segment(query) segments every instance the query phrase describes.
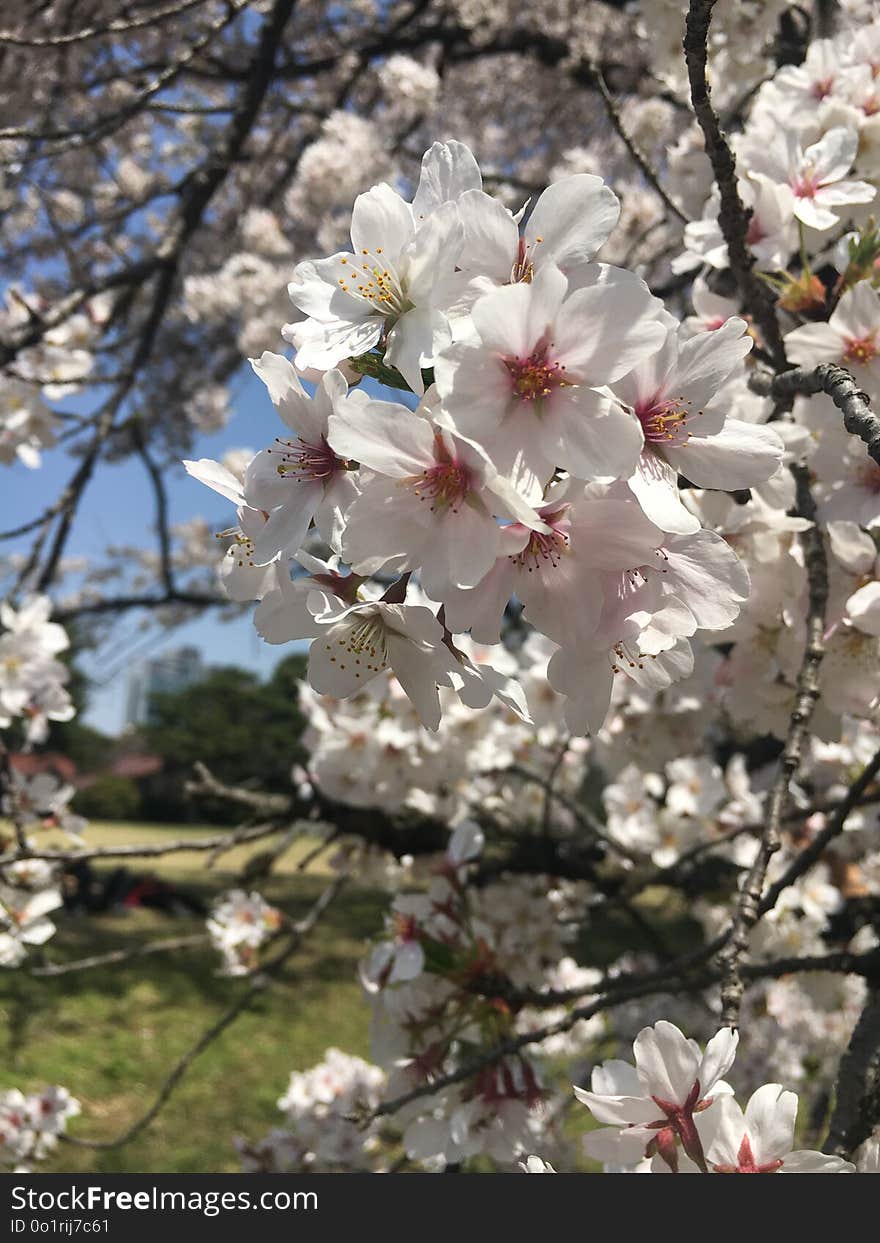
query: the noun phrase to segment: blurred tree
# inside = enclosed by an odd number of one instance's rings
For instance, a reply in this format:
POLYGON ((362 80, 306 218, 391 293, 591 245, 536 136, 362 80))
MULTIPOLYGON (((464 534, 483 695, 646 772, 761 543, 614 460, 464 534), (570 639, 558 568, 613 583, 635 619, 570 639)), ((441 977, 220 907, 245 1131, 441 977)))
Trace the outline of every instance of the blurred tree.
MULTIPOLYGON (((306 756, 299 741, 306 721, 299 710, 297 688, 306 668, 305 655, 292 655, 281 662, 268 680, 262 683, 255 674, 232 666, 213 669, 204 680, 173 693, 157 694, 152 701, 154 722, 140 730, 148 748, 164 760, 163 772, 145 782, 143 814, 150 819, 192 819, 196 810, 183 794, 183 787, 196 761, 202 761, 228 784, 246 783, 265 789, 283 791, 289 790, 291 765, 306 756)), ((202 817, 230 819, 229 804, 216 807, 200 802, 198 811, 202 817)))

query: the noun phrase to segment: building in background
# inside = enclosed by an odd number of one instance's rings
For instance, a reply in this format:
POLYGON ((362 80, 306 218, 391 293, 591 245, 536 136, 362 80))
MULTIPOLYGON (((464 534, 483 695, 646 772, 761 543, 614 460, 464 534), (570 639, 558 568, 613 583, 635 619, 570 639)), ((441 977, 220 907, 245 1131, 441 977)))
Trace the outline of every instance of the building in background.
POLYGON ((158 693, 178 691, 200 680, 205 672, 199 649, 191 646, 185 646, 165 652, 162 656, 147 660, 134 667, 129 675, 128 682, 125 721, 127 727, 152 723, 151 707, 153 696, 158 693))

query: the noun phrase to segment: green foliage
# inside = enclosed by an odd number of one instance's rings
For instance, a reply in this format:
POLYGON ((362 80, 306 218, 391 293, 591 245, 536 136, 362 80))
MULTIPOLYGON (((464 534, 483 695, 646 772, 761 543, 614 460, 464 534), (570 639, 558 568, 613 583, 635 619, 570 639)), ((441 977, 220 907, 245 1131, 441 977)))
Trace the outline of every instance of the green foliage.
POLYGON ((136 783, 129 778, 111 774, 106 774, 99 777, 87 787, 78 791, 73 802, 74 811, 90 819, 129 820, 138 816, 141 804, 141 793, 136 783))
MULTIPOLYGON (((230 784, 248 783, 259 789, 289 792, 291 766, 305 757, 299 741, 306 722, 299 710, 297 688, 305 669, 305 656, 295 654, 282 661, 267 682, 260 682, 255 674, 231 666, 212 670, 202 681, 172 693, 157 694, 152 701, 152 722, 141 729, 147 747, 164 759, 163 773, 144 784, 144 812, 150 819, 185 819, 195 813, 190 802, 184 799, 183 787, 197 761, 202 761, 223 781, 230 784)), ((203 801, 198 812, 222 823, 239 817, 240 811, 225 804, 209 805, 203 801)))

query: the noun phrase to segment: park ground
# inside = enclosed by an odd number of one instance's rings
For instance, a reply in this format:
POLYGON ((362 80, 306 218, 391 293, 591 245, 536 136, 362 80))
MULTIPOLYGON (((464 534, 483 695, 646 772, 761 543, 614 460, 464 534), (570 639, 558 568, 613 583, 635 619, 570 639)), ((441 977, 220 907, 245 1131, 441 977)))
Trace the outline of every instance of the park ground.
MULTIPOLYGON (((194 1063, 151 1126, 124 1148, 95 1151, 64 1143, 41 1169, 71 1172, 220 1172, 240 1169, 231 1138, 236 1134, 255 1140, 283 1121, 275 1103, 285 1090, 290 1072, 313 1066, 329 1045, 367 1057, 369 1014, 355 972, 366 939, 382 929, 383 894, 351 887, 327 912, 265 997, 260 997, 194 1063)), ((245 981, 218 976, 219 956, 209 947, 198 947, 49 978, 31 976, 26 967, 0 973, 0 1087, 35 1091, 49 1083, 63 1084, 82 1103, 83 1115, 73 1120, 70 1133, 97 1139, 113 1139, 149 1106, 172 1066, 247 986, 245 981)), ((59 933, 44 950, 47 962, 71 961, 138 943, 204 931, 204 919, 136 909, 122 914, 92 916, 53 914, 59 933)), ((242 865, 263 846, 238 847, 205 870, 205 853, 180 853, 154 859, 129 861, 133 872, 154 874, 207 901, 240 882, 242 865)), ((328 884, 330 872, 320 858, 303 873, 296 867, 312 844, 298 841, 270 877, 255 887, 294 917, 302 916, 328 884)), ((90 824, 88 844, 102 846, 218 832, 208 827, 90 824)))

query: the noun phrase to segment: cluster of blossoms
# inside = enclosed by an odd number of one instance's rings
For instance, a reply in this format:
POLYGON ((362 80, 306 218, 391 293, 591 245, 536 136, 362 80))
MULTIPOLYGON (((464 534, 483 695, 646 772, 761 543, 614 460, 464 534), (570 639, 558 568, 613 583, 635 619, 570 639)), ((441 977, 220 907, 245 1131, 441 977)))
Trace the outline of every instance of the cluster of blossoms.
POLYGON ((52 1086, 39 1093, 24 1094, 15 1088, 0 1093, 0 1167, 9 1172, 28 1172, 31 1164, 46 1157, 57 1145, 58 1139, 66 1130, 68 1120, 81 1112, 80 1104, 64 1087, 52 1086))
POLYGON ((483 707, 494 694, 524 712, 509 678, 487 661, 475 666, 455 639, 467 632, 480 644, 497 645, 511 601, 521 603, 524 619, 553 644, 547 677, 566 698, 565 717, 572 732, 597 731, 607 714, 616 674, 658 691, 693 670, 692 635, 729 628, 749 593, 748 575, 728 544, 680 502, 679 473, 697 487, 743 489, 781 477, 784 445, 772 428, 728 417, 728 391, 740 383, 751 343, 745 321, 733 316, 713 333, 688 334, 635 275, 594 260, 618 217, 618 201, 600 178, 582 173, 555 183, 541 195, 524 224, 482 190, 480 172, 468 148, 452 141, 429 149, 412 204, 384 183, 356 200, 351 226, 353 251, 298 265, 289 292, 305 318, 284 329, 296 349, 295 364, 316 379, 310 398, 294 365, 279 354, 253 361, 289 431, 250 462, 241 481, 216 462, 187 463, 189 471, 237 504, 241 531, 238 580, 247 577, 260 634, 270 642, 311 639, 309 678, 315 690, 344 699, 390 667, 429 729, 440 725, 439 687, 452 688, 468 707, 483 707), (418 407, 378 400, 348 382, 367 370, 421 396, 418 407), (301 549, 312 522, 332 557, 322 562, 301 549), (307 573, 291 578, 288 565, 293 556, 307 573))
POLYGON ((47 597, 33 596, 17 612, 8 602, 0 606, 0 728, 8 728, 14 719, 21 720, 28 741, 45 740, 49 721, 70 721, 75 711, 65 687, 70 672, 56 657, 69 646, 68 636, 61 626, 50 621, 51 603, 47 597))
POLYGON ((245 1172, 273 1173, 364 1172, 378 1170, 381 1153, 376 1123, 361 1124, 378 1106, 385 1081, 383 1070, 331 1046, 321 1063, 307 1071, 292 1073, 287 1091, 277 1103, 285 1115, 285 1126, 274 1129, 255 1144, 239 1138, 235 1142, 245 1172))
POLYGON ((617 1059, 593 1068, 590 1091, 575 1087, 576 1096, 602 1126, 583 1137, 585 1154, 618 1171, 663 1173, 856 1173, 855 1164, 817 1151, 794 1149, 798 1097, 775 1083, 765 1084, 753 1092, 743 1111, 725 1078, 735 1059, 738 1037, 729 1027, 718 1031, 703 1051, 670 1022, 662 1021, 639 1032, 633 1044, 635 1066, 617 1059))
POLYGON ((247 975, 254 971, 259 961, 258 951, 281 927, 283 918, 280 912, 265 901, 258 893, 232 890, 217 900, 206 923, 213 946, 221 953, 223 960, 222 974, 232 976, 247 975))
MULTIPOLYGON (((50 621, 51 604, 47 597, 36 596, 26 600, 17 612, 8 602, 0 606, 0 621, 5 629, 0 634, 0 731, 17 725, 26 751, 46 737, 50 721, 69 721, 76 712, 65 688, 69 675, 67 667, 55 658, 69 646, 64 627, 50 621)), ((17 967, 25 960, 29 947, 43 945, 57 930, 49 915, 63 905, 59 867, 49 861, 24 857, 0 867, 0 967, 17 967)), ((0 849, 23 848, 24 854, 36 844, 38 833, 58 831, 77 842, 87 823, 69 808, 76 789, 49 773, 25 775, 12 764, 5 739, 0 735, 0 761, 3 767, 0 782, 0 814, 7 819, 0 829, 0 849)))
MULTIPOLYGON (((14 376, 0 376, 0 465, 9 465, 17 460, 32 469, 41 466, 41 449, 54 447, 60 423, 49 404, 77 392, 93 371, 95 360, 89 347, 109 315, 112 303, 105 294, 90 300, 85 310, 69 317, 43 334, 38 345, 20 352, 14 376)), ((5 290, 5 306, 0 307, 0 334, 11 332, 37 318, 46 308, 35 295, 27 295, 14 285, 5 290)))
POLYGON ((0 871, 0 967, 16 967, 26 958, 28 946, 41 946, 57 931, 48 913, 61 907, 63 902, 57 869, 46 861, 25 859, 5 865, 0 871))
MULTIPOLYGON (((387 1100, 407 1095, 473 1059, 502 1040, 531 1031, 549 1016, 531 1013, 523 998, 531 990, 572 988, 584 995, 598 981, 600 972, 578 967, 565 951, 574 938, 574 914, 585 905, 586 887, 572 883, 553 884, 548 877, 502 875, 490 883, 473 885, 474 866, 483 848, 483 834, 472 821, 463 821, 452 835, 446 853, 421 868, 417 862, 408 869, 407 886, 393 900, 386 921, 386 938, 375 945, 361 966, 361 979, 373 1006, 371 1056, 389 1072, 384 1094, 387 1100)), ((541 1068, 546 1058, 576 1053, 601 1034, 605 1026, 598 1020, 579 1024, 561 1040, 549 1040, 489 1065, 474 1077, 405 1106, 393 1114, 408 1158, 434 1169, 482 1154, 504 1165, 553 1133, 556 1116, 553 1091, 541 1068)))

